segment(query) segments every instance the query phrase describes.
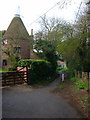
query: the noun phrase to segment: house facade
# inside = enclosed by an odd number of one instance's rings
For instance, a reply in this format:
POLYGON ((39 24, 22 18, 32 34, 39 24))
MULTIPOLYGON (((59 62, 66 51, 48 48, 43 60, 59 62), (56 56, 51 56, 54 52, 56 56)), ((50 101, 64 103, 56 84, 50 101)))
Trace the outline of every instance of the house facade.
MULTIPOLYGON (((9 54, 11 57, 11 55, 13 56, 16 50, 17 51, 17 55, 18 54, 20 59, 32 59, 33 55, 34 57, 33 53, 34 55, 32 48, 33 34, 30 35, 32 36, 29 36, 29 35, 20 17, 21 16, 15 16, 12 20, 7 30, 3 36, 2 37, 2 69, 8 69, 11 65, 9 57, 9 54), (8 55, 6 54, 7 52, 8 54, 8 55)), ((30 32, 32 33, 32 31, 30 32)))

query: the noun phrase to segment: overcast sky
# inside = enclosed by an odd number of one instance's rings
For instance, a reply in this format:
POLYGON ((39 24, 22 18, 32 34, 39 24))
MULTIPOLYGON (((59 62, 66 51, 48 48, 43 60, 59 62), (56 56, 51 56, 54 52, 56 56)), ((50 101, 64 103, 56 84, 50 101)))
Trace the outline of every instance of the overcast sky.
POLYGON ((39 29, 38 22, 41 19, 35 20, 38 18, 49 10, 49 11, 46 15, 49 17, 57 17, 62 18, 67 20, 72 21, 75 19, 76 15, 77 12, 81 2, 82 1, 84 0, 65 0, 68 1, 73 1, 72 4, 67 6, 63 9, 60 8, 61 5, 64 0, 0 0, 0 30, 7 30, 8 27, 15 14, 18 14, 16 13, 20 12, 21 18, 23 21, 23 22, 29 33, 30 35, 30 30, 33 29, 35 30, 33 31, 37 31, 39 29), (20 9, 18 9, 18 6, 20 6, 20 9), (53 9, 50 8, 54 7, 53 8, 53 9))

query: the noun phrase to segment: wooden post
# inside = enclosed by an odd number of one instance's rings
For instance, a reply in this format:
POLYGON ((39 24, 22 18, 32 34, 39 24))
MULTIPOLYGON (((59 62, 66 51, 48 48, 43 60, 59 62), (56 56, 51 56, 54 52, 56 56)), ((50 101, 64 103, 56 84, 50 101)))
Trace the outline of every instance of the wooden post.
POLYGON ((27 70, 27 82, 30 86, 30 79, 31 69, 29 67, 27 70))
POLYGON ((84 72, 82 72, 82 79, 84 79, 84 72))
POLYGON ((85 82, 87 79, 87 72, 85 72, 85 82))
POLYGON ((80 74, 78 70, 78 79, 80 79, 80 74))
POLYGON ((88 80, 88 72, 86 72, 86 80, 88 80))

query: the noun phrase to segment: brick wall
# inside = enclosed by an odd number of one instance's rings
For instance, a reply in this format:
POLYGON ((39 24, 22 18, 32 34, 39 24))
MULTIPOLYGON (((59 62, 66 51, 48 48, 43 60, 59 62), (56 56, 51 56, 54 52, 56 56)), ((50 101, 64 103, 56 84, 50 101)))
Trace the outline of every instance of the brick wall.
MULTIPOLYGON (((17 40, 17 44, 16 41, 16 40, 7 39, 7 44, 6 45, 2 45, 2 50, 6 51, 5 50, 8 48, 9 50, 11 45, 9 44, 12 44, 12 47, 10 48, 19 47, 21 48, 20 56, 20 59, 30 59, 30 40, 22 40, 24 39, 17 40)), ((10 60, 9 62, 8 56, 4 53, 2 53, 2 62, 3 64, 3 60, 7 60, 7 65, 5 66, 2 65, 3 70, 4 69, 9 69, 7 68, 11 66, 10 60)))

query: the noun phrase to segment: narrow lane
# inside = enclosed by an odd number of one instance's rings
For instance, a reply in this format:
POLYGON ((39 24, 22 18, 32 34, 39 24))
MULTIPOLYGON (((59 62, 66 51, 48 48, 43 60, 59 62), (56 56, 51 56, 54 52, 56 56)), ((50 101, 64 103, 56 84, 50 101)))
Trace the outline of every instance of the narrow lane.
POLYGON ((54 89, 55 87, 59 85, 60 81, 60 78, 57 78, 56 80, 51 83, 51 84, 46 87, 42 88, 33 89, 29 86, 18 86, 6 88, 3 88, 2 93, 3 91, 2 100, 3 98, 2 104, 2 108, 3 118, 80 118, 80 116, 78 114, 76 109, 71 106, 70 105, 67 100, 64 99, 56 94, 50 94, 50 91, 54 89))

